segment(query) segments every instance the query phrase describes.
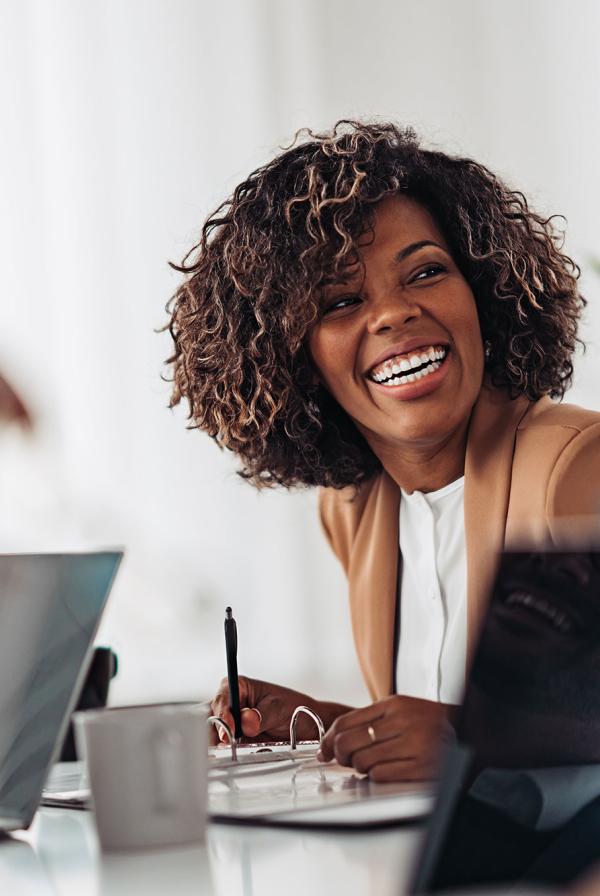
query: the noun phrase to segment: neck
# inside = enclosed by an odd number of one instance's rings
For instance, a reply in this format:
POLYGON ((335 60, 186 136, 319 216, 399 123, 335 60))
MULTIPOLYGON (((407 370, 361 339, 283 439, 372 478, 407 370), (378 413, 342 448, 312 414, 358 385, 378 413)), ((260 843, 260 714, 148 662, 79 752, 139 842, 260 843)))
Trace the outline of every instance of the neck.
POLYGON ((371 448, 381 462, 385 470, 404 491, 410 493, 417 490, 425 493, 437 490, 454 481, 464 474, 468 419, 459 428, 443 438, 435 442, 419 444, 415 443, 405 444, 377 444, 375 440, 368 440, 371 448))

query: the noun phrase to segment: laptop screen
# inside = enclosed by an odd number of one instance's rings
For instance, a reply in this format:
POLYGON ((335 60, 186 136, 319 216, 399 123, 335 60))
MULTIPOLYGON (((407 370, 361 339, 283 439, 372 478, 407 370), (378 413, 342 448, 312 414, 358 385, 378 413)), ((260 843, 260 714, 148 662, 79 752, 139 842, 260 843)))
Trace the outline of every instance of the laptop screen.
POLYGON ((91 654, 91 647, 121 555, 117 552, 69 555, 0 555, 0 830, 28 826, 36 810, 49 767, 62 741, 71 711, 83 681, 91 654))
POLYGON ((516 551, 503 554, 457 723, 457 743, 449 749, 442 772, 438 795, 412 885, 412 892, 432 892, 448 888, 516 881, 534 884, 561 884, 577 878, 598 856, 597 837, 600 830, 600 551, 516 551))

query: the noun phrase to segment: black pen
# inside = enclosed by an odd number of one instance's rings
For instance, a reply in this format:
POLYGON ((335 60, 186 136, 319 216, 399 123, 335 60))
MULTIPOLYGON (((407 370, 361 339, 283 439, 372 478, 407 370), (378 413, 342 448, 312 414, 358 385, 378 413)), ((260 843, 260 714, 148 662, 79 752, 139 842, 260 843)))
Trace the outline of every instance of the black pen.
POLYGON ((237 742, 243 735, 241 720, 241 714, 239 692, 239 686, 237 664, 237 632, 236 623, 232 615, 232 611, 231 607, 227 607, 224 625, 226 650, 227 670, 230 699, 230 708, 234 721, 234 736, 237 742))

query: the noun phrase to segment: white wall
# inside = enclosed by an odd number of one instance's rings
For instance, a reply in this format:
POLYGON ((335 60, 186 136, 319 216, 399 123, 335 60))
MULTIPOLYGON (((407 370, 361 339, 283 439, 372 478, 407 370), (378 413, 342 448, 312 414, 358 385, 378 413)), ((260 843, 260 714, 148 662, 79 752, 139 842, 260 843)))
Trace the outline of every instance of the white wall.
POLYGON ((153 331, 164 321, 163 306, 178 281, 166 261, 180 259, 193 242, 206 215, 251 168, 267 160, 300 126, 328 127, 341 116, 392 118, 415 126, 432 143, 482 160, 525 191, 542 211, 564 213, 568 220, 567 248, 584 267, 584 290, 591 300, 584 332, 591 349, 579 363, 571 399, 598 408, 599 281, 589 269, 589 254, 600 254, 600 238, 595 217, 600 188, 597 160, 600 6, 592 0, 557 5, 543 0, 430 0, 423 2, 328 0, 106 0, 97 4, 68 0, 0 0, 0 97, 3 135, 0 141, 0 366, 19 384, 39 416, 34 441, 5 433, 0 441, 0 538, 3 545, 23 547, 123 543, 128 551, 100 638, 115 645, 122 660, 115 701, 209 693, 223 672, 222 619, 225 604, 232 603, 240 628, 240 663, 243 671, 349 701, 366 700, 353 655, 343 578, 318 531, 313 493, 258 495, 235 476, 236 463, 202 434, 186 431, 183 412, 167 412, 168 388, 159 377, 170 339, 153 331))

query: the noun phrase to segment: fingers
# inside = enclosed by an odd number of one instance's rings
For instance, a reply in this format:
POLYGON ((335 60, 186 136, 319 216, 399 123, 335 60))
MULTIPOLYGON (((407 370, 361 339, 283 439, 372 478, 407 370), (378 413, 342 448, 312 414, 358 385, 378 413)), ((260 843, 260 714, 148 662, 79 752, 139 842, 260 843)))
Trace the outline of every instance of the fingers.
MULTIPOLYGON (((261 732, 268 734, 275 738, 287 738, 289 733, 290 718, 294 708, 286 697, 285 693, 278 693, 277 688, 262 695, 257 707, 261 717, 261 732)), ((298 737, 303 737, 301 732, 298 737)))
MULTIPOLYGON (((333 756, 340 765, 349 766, 354 766, 358 771, 367 772, 374 762, 368 763, 363 769, 356 764, 356 756, 364 755, 380 757, 382 749, 376 750, 385 744, 385 750, 389 749, 387 742, 391 739, 398 741, 402 736, 399 730, 398 719, 380 717, 369 724, 363 724, 335 735, 331 747, 333 756)), ((399 744, 395 744, 398 751, 399 744)))
MULTIPOLYGON (((234 719, 230 709, 230 697, 227 677, 221 681, 218 691, 211 703, 211 713, 225 722, 233 732, 235 727, 234 719)), ((240 701, 242 706, 251 700, 251 687, 248 679, 241 676, 239 678, 239 685, 240 701)), ((250 736, 254 736, 256 725, 255 718, 250 719, 246 719, 246 724, 250 728, 246 733, 244 722, 244 713, 242 710, 242 729, 245 735, 250 736)), ((228 737, 224 729, 220 726, 216 726, 218 739, 223 742, 228 742, 228 737)))
POLYGON ((255 708, 246 708, 241 710, 241 717, 242 729, 244 736, 252 738, 256 737, 262 732, 262 716, 259 710, 255 708))
POLYGON ((368 775, 371 780, 380 782, 399 781, 418 781, 431 780, 436 777, 438 768, 438 750, 421 744, 420 748, 405 735, 399 735, 381 721, 378 726, 377 741, 373 742, 360 732, 349 732, 338 736, 335 745, 335 758, 339 764, 353 767, 357 772, 368 775))
MULTIPOLYGON (((234 732, 235 725, 233 717, 229 710, 216 711, 213 709, 212 714, 226 723, 231 731, 234 732)), ((213 729, 216 733, 216 740, 227 743, 229 740, 228 736, 224 728, 220 725, 214 723, 213 729)))
MULTIPOLYGON (((322 741, 317 757, 322 761, 330 761, 336 755, 334 746, 338 737, 348 731, 358 732, 363 731, 368 740, 368 726, 383 718, 383 710, 380 702, 361 709, 351 711, 337 718, 326 733, 322 741)), ((398 733, 396 724, 396 734, 398 733)))
POLYGON ((406 781, 429 780, 436 776, 442 743, 453 730, 448 720, 447 706, 397 695, 385 699, 363 709, 351 711, 336 719, 323 740, 317 758, 324 762, 334 759, 341 765, 354 767, 359 773, 368 774, 373 781, 406 781))
MULTIPOLYGON (((253 738, 258 737, 262 730, 262 717, 260 711, 254 708, 245 708, 241 710, 241 716, 242 732, 244 737, 253 738)), ((228 708, 219 712, 213 711, 213 715, 217 716, 228 725, 233 733, 235 729, 235 722, 232 714, 228 708)), ((228 742, 229 739, 225 729, 221 726, 214 725, 217 733, 216 736, 221 742, 228 742)))
MULTIPOLYGON (((239 676, 242 731, 245 738, 256 739, 266 735, 276 738, 288 737, 291 713, 297 704, 295 693, 275 685, 239 676)), ((230 708, 230 698, 227 678, 224 678, 211 704, 211 712, 228 724, 233 731, 234 721, 230 708)), ((226 742, 228 738, 223 728, 218 728, 218 736, 220 740, 226 742)), ((299 725, 299 738, 305 737, 299 725)))

